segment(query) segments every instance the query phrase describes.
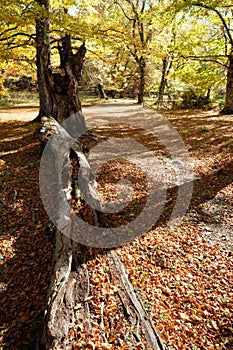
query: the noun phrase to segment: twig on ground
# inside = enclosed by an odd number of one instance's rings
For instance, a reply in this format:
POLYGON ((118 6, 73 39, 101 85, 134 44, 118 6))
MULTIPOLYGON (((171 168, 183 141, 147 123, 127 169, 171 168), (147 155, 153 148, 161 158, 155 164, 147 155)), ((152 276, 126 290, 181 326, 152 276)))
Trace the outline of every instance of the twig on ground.
POLYGON ((89 276, 88 269, 86 265, 87 264, 84 264, 82 265, 86 275, 86 283, 87 281, 86 292, 84 298, 84 310, 86 321, 86 329, 87 333, 91 334, 91 328, 92 328, 91 324, 90 315, 90 311, 88 301, 88 297, 90 293, 90 281, 89 276))
POLYGON ((36 213, 35 212, 39 210, 33 206, 36 204, 32 203, 30 210, 32 215, 32 219, 33 223, 36 223, 37 222, 36 217, 36 213))
POLYGON ((104 313, 103 315, 104 311, 104 302, 102 301, 100 305, 101 321, 100 326, 103 332, 103 335, 104 337, 106 343, 107 341, 105 328, 104 321, 104 313))
POLYGON ((17 190, 14 190, 13 203, 13 208, 16 209, 17 195, 17 190))

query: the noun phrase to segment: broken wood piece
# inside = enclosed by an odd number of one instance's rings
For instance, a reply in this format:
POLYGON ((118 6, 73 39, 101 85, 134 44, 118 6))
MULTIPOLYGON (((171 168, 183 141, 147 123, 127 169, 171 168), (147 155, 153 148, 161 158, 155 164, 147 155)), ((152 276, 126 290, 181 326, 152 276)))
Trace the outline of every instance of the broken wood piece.
POLYGON ((143 306, 142 302, 138 295, 136 294, 132 285, 129 281, 125 268, 123 264, 120 260, 116 253, 112 249, 107 255, 107 259, 112 261, 111 265, 114 270, 115 267, 118 277, 118 283, 120 283, 121 289, 119 289, 119 293, 122 301, 129 317, 129 318, 133 316, 131 311, 132 307, 137 316, 137 318, 141 325, 145 334, 145 337, 147 341, 149 346, 155 350, 165 350, 163 342, 154 325, 153 322, 148 314, 145 310, 143 306))

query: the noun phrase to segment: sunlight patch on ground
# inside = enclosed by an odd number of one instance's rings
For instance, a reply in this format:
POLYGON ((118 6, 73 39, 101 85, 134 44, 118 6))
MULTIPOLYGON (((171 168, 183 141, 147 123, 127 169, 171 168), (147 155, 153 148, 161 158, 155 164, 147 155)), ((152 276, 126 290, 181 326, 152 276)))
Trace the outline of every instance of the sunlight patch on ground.
POLYGON ((19 121, 23 121, 27 122, 31 121, 36 118, 36 117, 38 114, 38 107, 35 107, 31 108, 23 108, 5 109, 1 109, 0 112, 0 121, 3 122, 15 120, 19 121))

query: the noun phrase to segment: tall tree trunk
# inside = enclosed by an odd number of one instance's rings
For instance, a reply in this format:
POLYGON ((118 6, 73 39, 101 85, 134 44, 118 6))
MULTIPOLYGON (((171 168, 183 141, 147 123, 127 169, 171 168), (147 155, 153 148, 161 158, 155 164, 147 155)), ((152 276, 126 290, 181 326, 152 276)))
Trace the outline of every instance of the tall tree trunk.
POLYGON ((141 56, 139 63, 139 85, 138 100, 138 104, 143 104, 144 100, 145 86, 145 73, 146 63, 144 58, 142 57, 141 56))
POLYGON ((106 94, 104 89, 103 84, 99 83, 97 86, 99 96, 101 99, 105 99, 108 100, 108 98, 106 94))
MULTIPOLYGON (((49 20, 45 12, 43 11, 43 15, 36 20, 36 44, 37 53, 36 58, 40 105, 40 111, 36 120, 40 121, 43 116, 47 117, 51 116, 59 122, 61 122, 81 110, 81 104, 78 95, 78 84, 80 77, 86 50, 84 42, 74 54, 71 47, 71 36, 67 34, 61 39, 61 45, 58 43, 58 49, 60 57, 60 68, 59 73, 53 73, 50 64, 50 45, 49 24, 49 20)), ((78 125, 83 129, 85 128, 85 122, 80 112, 77 116, 78 125)), ((49 0, 38 0, 38 4, 49 11, 49 0)))
POLYGON ((162 75, 160 84, 158 94, 158 100, 157 102, 159 107, 163 102, 163 98, 165 90, 166 84, 166 74, 168 61, 167 63, 167 57, 164 57, 162 61, 162 75))
MULTIPOLYGON (((50 26, 49 19, 43 10, 41 17, 36 19, 36 57, 37 75, 37 79, 39 94, 40 108, 38 117, 35 119, 39 121, 43 116, 48 116, 53 114, 52 112, 53 106, 52 101, 52 97, 48 88, 49 77, 48 74, 48 70, 50 70, 50 58, 51 54, 50 41, 50 33, 49 28, 50 26)), ((49 7, 49 0, 37 0, 37 3, 46 10, 48 15, 49 7)))
MULTIPOLYGON (((174 57, 173 52, 170 57, 168 56, 164 57, 162 61, 162 75, 158 93, 158 98, 157 102, 158 106, 161 106, 163 102, 164 92, 165 94, 165 88, 168 87, 167 82, 167 78, 169 74, 173 64, 173 59, 174 57)), ((169 98, 171 99, 170 95, 169 98)))
POLYGON ((232 52, 229 58, 229 64, 227 74, 227 79, 226 94, 226 98, 225 105, 222 111, 220 112, 223 114, 233 114, 233 52, 232 52))

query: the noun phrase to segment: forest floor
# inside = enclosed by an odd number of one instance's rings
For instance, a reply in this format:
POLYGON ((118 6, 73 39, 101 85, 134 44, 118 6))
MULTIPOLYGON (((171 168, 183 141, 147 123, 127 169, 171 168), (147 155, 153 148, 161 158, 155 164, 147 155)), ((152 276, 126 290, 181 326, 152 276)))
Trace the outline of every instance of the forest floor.
MULTIPOLYGON (((233 314, 233 234, 233 115, 222 116, 213 111, 173 111, 144 113, 142 109, 134 104, 116 102, 83 109, 89 127, 106 138, 116 137, 135 140, 151 151, 156 156, 166 160, 164 168, 176 170, 174 164, 170 165, 166 150, 160 154, 158 150, 163 142, 167 143, 170 137, 169 130, 160 137, 160 144, 154 136, 164 121, 168 120, 181 136, 188 151, 195 175, 190 205, 182 221, 173 230, 167 230, 167 224, 178 197, 177 186, 174 178, 167 180, 167 191, 165 208, 153 228, 132 242, 116 250, 127 270, 129 279, 142 300, 157 329, 169 350, 233 349, 233 332, 232 328, 233 314)), ((0 109, 0 213, 1 217, 0 236, 0 316, 1 320, 0 337, 0 350, 29 350, 35 348, 43 316, 52 263, 52 241, 47 228, 48 219, 40 198, 38 178, 41 153, 41 147, 35 136, 37 125, 29 122, 37 115, 37 107, 0 109)), ((147 349, 139 338, 134 348, 127 346, 127 340, 132 332, 122 320, 122 310, 117 310, 117 287, 112 284, 108 263, 102 254, 97 259, 88 261, 87 266, 90 277, 90 289, 89 306, 94 315, 92 335, 88 337, 77 324, 70 332, 74 350, 83 349, 147 349)), ((122 178, 122 172, 134 185, 133 204, 122 211, 121 215, 111 214, 110 220, 113 226, 124 225, 139 215, 147 198, 145 179, 138 166, 115 160, 104 167, 98 178, 100 194, 103 200, 116 200, 116 182, 122 178)), ((150 167, 147 158, 143 157, 143 166, 150 167)))

